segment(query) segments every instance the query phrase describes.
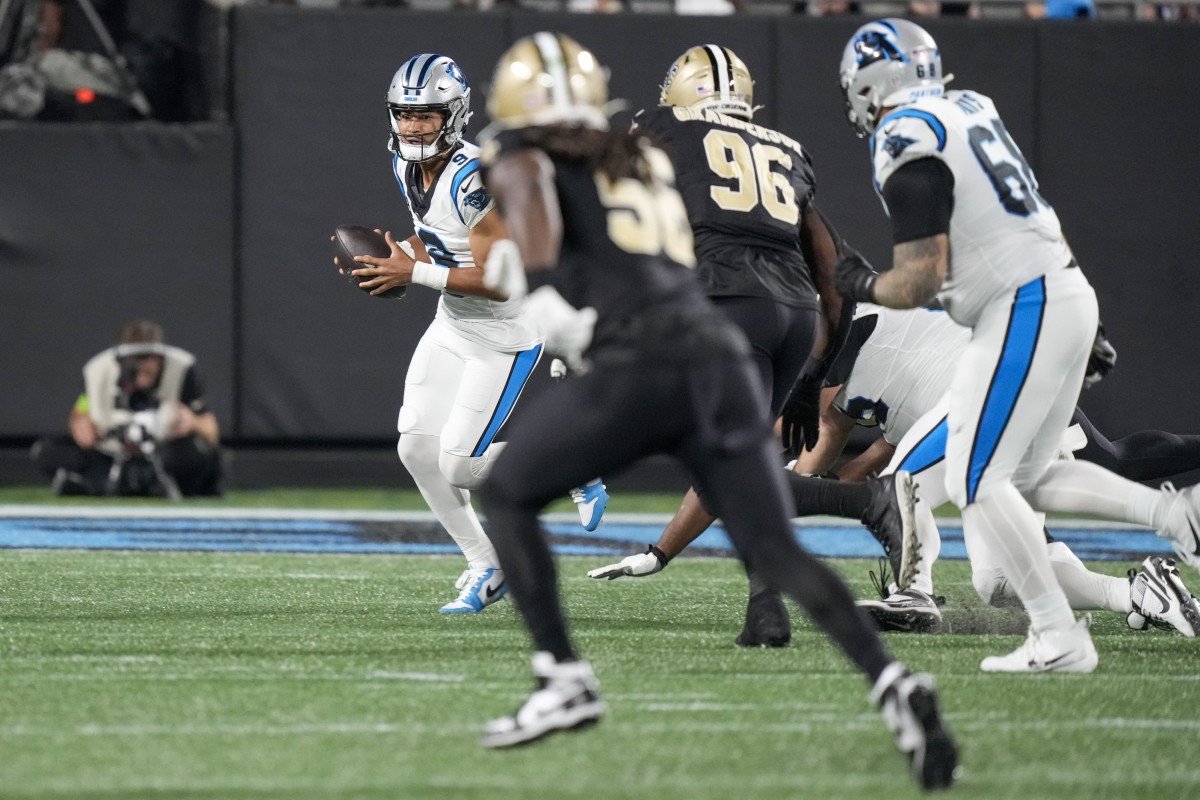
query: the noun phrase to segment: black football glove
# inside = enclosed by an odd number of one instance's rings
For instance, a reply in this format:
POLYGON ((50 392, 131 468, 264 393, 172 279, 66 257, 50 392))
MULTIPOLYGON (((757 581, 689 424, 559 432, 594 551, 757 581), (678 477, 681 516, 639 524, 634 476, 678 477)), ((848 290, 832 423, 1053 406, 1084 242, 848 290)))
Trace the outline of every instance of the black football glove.
POLYGON ((880 276, 863 257, 856 251, 848 249, 838 262, 836 266, 836 284, 840 294, 845 298, 854 301, 875 302, 874 289, 875 280, 880 276))
POLYGON ((1084 381, 1084 387, 1089 388, 1101 381, 1114 367, 1117 359, 1117 353, 1114 347, 1108 342, 1103 325, 1101 323, 1098 327, 1087 366, 1084 381))
POLYGON ((798 458, 803 449, 812 450, 817 443, 819 435, 820 402, 821 388, 820 383, 802 380, 796 384, 784 405, 781 412, 782 421, 781 432, 786 454, 789 459, 798 458))

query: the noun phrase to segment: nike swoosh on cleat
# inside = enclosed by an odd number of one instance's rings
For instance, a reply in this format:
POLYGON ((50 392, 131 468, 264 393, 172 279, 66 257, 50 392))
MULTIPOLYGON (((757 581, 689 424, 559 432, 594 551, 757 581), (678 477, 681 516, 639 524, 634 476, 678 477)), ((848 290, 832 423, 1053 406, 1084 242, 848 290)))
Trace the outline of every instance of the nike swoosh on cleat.
POLYGON ((1032 669, 1048 669, 1064 659, 1068 654, 1064 653, 1050 660, 1040 662, 1031 659, 1028 663, 1028 666, 1032 669))
POLYGON ((1148 583, 1146 585, 1148 590, 1159 600, 1161 608, 1158 613, 1165 613, 1170 607, 1170 603, 1168 598, 1156 587, 1148 583))
POLYGON ((486 589, 486 597, 489 598, 493 597, 500 589, 500 586, 488 586, 486 589))

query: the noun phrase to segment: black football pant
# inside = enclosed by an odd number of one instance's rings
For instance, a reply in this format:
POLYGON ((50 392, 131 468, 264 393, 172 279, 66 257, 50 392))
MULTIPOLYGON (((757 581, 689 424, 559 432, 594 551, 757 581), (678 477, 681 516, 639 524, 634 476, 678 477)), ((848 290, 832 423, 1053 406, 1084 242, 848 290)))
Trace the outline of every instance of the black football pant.
POLYGON ((1086 434, 1088 443, 1084 449, 1075 453, 1076 458, 1094 463, 1130 480, 1151 482, 1164 480, 1184 472, 1200 469, 1200 435, 1179 435, 1157 430, 1138 431, 1113 442, 1097 430, 1080 409, 1077 407, 1071 423, 1080 425, 1086 434))
MULTIPOLYGON (((165 472, 175 480, 182 494, 186 496, 209 496, 221 494, 221 466, 219 450, 197 434, 165 441, 158 444, 156 450, 165 472)), ((98 450, 80 448, 69 434, 41 439, 34 445, 31 455, 38 468, 49 478, 53 478, 60 468, 79 476, 87 494, 100 495, 105 494, 113 458, 98 450)))
POLYGON ((611 475, 646 456, 663 452, 678 457, 702 486, 745 565, 771 587, 790 595, 873 682, 891 659, 868 618, 860 614, 847 587, 827 566, 800 548, 790 526, 791 505, 766 416, 766 402, 748 362, 724 357, 690 364, 655 363, 614 366, 598 364, 587 374, 573 377, 537 396, 513 426, 506 446, 481 492, 490 537, 496 549, 513 599, 530 632, 536 649, 550 652, 559 660, 575 658, 558 592, 555 564, 537 514, 551 501, 598 475, 611 475))

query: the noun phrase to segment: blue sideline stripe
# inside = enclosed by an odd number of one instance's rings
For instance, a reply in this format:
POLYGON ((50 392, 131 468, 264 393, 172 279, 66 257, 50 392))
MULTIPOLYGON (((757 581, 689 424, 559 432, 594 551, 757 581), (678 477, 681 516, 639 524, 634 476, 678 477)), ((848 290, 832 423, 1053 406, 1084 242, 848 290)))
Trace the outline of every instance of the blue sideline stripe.
POLYGON ((944 459, 948 434, 948 425, 947 418, 943 417, 941 421, 905 456, 898 469, 915 475, 935 465, 944 459))
MULTIPOLYGON (((133 519, 31 518, 0 518, 0 548, 162 551, 335 553, 350 554, 458 554, 458 548, 450 542, 395 542, 370 539, 356 522, 322 523, 316 520, 186 519, 133 519)), ((1081 558, 1088 560, 1140 560, 1148 555, 1171 555, 1170 543, 1148 530, 1053 528, 1054 537, 1066 543, 1081 558)), ((553 543, 561 537, 582 538, 578 524, 552 522, 545 524, 556 554, 607 557, 625 555, 658 538, 662 525, 608 521, 597 531, 584 537, 594 543, 553 543)), ((867 558, 881 555, 876 539, 856 525, 794 525, 797 540, 810 552, 820 557, 867 558)), ((961 528, 956 521, 946 521, 942 526, 942 559, 966 559, 961 528)), ((695 546, 718 552, 733 553, 730 541, 722 526, 716 524, 698 538, 695 546)))
POLYGON ((972 448, 967 478, 967 502, 973 502, 984 472, 991 459, 1007 425, 1029 372, 1039 336, 1045 303, 1044 279, 1038 278, 1022 286, 1017 292, 1003 349, 997 369, 985 400, 972 448))
POLYGON ((512 411, 526 383, 539 360, 543 345, 540 344, 517 355, 500 400, 487 428, 472 452, 472 457, 479 457, 490 445, 512 411))

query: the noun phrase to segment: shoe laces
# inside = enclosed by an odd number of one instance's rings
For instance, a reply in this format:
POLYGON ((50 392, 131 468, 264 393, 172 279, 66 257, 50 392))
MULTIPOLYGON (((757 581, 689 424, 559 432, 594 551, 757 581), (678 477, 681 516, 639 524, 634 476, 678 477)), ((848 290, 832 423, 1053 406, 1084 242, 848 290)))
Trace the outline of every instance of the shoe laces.
POLYGON ((869 570, 868 574, 873 587, 881 599, 886 599, 891 595, 890 587, 893 582, 891 572, 890 561, 886 558, 881 557, 878 559, 879 573, 878 577, 873 570, 869 570))
POLYGON ((569 496, 575 503, 580 504, 585 502, 585 495, 583 487, 577 487, 569 490, 569 496))

